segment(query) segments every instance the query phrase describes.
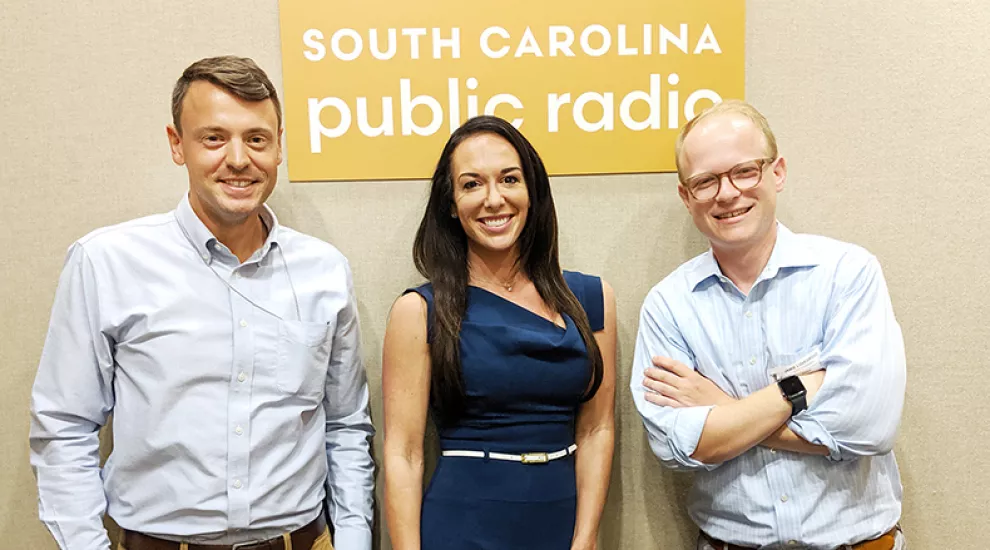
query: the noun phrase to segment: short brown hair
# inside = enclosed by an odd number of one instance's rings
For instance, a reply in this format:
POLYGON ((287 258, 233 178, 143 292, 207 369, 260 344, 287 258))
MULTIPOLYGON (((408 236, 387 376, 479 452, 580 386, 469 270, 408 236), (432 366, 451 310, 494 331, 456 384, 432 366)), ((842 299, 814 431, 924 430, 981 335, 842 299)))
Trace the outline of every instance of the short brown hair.
POLYGON ((282 128, 282 118, 281 105, 275 88, 265 72, 250 58, 231 56, 221 56, 201 59, 186 68, 176 83, 172 93, 172 119, 177 132, 181 133, 180 120, 184 98, 192 82, 200 80, 207 81, 242 99, 249 101, 262 101, 268 98, 273 102, 277 116, 278 128, 282 128))
POLYGON ((776 140, 767 120, 757 109, 747 102, 736 99, 729 99, 716 104, 700 113, 682 127, 676 141, 675 150, 675 161, 679 177, 683 181, 682 166, 682 159, 683 143, 688 133, 702 120, 718 114, 739 114, 750 120, 763 134, 766 144, 766 156, 776 159, 778 152, 776 140))

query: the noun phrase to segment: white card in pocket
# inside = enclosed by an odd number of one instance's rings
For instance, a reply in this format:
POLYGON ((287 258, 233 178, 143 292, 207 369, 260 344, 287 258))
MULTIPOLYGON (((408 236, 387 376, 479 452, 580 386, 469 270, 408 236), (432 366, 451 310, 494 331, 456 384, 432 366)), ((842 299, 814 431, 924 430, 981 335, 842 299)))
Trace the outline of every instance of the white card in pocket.
POLYGON ((791 376, 796 376, 814 372, 823 368, 820 361, 820 350, 816 347, 810 351, 810 352, 793 363, 789 365, 782 365, 774 367, 770 369, 770 375, 775 382, 791 376))

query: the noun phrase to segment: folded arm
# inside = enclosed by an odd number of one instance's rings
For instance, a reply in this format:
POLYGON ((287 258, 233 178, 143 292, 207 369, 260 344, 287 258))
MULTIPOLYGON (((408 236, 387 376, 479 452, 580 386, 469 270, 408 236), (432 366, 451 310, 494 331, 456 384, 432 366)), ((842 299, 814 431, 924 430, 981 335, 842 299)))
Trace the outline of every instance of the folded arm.
MULTIPOLYGON (((771 438, 782 448, 822 452, 781 432, 790 416, 791 406, 774 384, 741 399, 734 399, 698 372, 669 310, 659 295, 650 295, 643 307, 631 382, 634 398, 646 425, 652 448, 665 464, 676 469, 712 469, 771 438)), ((820 372, 802 376, 810 400, 814 398, 824 375, 820 372)))
POLYGON ((906 364, 901 330, 895 318, 885 282, 878 261, 869 255, 860 267, 846 270, 850 274, 848 280, 837 279, 823 338, 821 360, 826 370, 824 384, 818 397, 807 411, 794 417, 788 426, 796 435, 811 443, 826 446, 829 460, 848 460, 887 453, 892 449, 903 408, 906 379, 906 364))
POLYGON ((649 391, 644 384, 646 370, 652 366, 652 356, 668 357, 693 367, 694 359, 673 320, 666 303, 656 292, 650 292, 642 308, 634 355, 630 387, 634 402, 643 420, 650 446, 654 453, 666 467, 677 470, 717 469, 718 464, 707 464, 692 457, 697 447, 712 405, 680 407, 660 405, 646 399, 649 391))
MULTIPOLYGON (((647 400, 660 406, 679 408, 698 406, 713 406, 704 424, 701 436, 692 457, 706 463, 722 462, 734 458, 758 445, 765 445, 768 438, 779 442, 780 448, 806 449, 814 454, 825 454, 815 446, 801 441, 795 435, 783 433, 792 408, 775 383, 742 399, 732 398, 711 381, 684 364, 666 357, 653 357, 653 367, 647 369, 644 384, 651 392, 646 394, 647 400)), ((824 372, 819 371, 800 376, 807 392, 807 400, 813 400, 824 379, 824 372)))

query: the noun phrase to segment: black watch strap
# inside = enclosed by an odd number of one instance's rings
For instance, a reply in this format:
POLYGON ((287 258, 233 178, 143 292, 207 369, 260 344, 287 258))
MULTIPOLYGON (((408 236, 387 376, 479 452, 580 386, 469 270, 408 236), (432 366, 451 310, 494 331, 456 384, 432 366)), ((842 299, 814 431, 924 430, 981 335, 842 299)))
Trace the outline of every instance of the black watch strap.
POLYGON ((792 409, 791 416, 794 416, 802 411, 807 409, 806 392, 801 392, 800 394, 789 400, 791 403, 792 409))
POLYGON ((791 404, 792 409, 791 416, 794 416, 807 408, 807 397, 806 390, 800 379, 796 376, 790 376, 778 381, 778 385, 783 395, 791 404))

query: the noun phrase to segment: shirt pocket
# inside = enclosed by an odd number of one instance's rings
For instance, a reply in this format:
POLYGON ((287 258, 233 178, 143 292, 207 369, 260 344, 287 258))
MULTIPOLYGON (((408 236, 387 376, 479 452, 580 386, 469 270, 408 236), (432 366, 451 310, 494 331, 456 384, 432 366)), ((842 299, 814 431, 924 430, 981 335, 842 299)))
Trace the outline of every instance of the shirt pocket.
POLYGON ((277 351, 277 367, 276 386, 283 394, 294 395, 317 401, 322 400, 328 373, 333 329, 333 323, 328 323, 280 320, 278 324, 277 351))

